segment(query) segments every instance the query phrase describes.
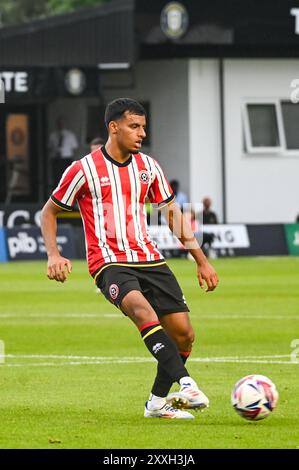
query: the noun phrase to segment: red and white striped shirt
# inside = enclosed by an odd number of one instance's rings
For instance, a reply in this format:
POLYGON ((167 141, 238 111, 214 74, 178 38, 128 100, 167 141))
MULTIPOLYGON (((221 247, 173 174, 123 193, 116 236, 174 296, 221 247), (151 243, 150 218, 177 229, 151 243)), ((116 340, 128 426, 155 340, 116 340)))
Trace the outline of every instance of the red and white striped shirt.
POLYGON ((149 199, 151 203, 157 204, 160 208, 174 200, 174 194, 159 164, 152 158, 142 153, 134 154, 124 163, 120 163, 114 160, 109 156, 104 146, 70 165, 63 174, 59 184, 51 196, 52 201, 64 210, 72 210, 77 200, 84 226, 87 258, 89 270, 92 276, 97 276, 103 268, 111 264, 150 265, 160 264, 165 262, 154 241, 150 239, 148 232, 145 208, 145 198, 149 199))

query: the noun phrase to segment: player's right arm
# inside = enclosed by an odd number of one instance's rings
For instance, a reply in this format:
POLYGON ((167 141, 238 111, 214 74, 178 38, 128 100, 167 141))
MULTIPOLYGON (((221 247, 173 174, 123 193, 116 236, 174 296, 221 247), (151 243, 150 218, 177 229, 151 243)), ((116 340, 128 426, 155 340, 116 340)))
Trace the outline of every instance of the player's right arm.
POLYGON ((55 205, 53 201, 49 199, 42 209, 41 216, 41 229, 45 244, 48 257, 47 271, 47 275, 50 280, 55 280, 59 282, 65 282, 67 275, 71 272, 72 268, 70 260, 61 256, 59 252, 56 239, 57 231, 57 214, 62 210, 59 206, 55 205))

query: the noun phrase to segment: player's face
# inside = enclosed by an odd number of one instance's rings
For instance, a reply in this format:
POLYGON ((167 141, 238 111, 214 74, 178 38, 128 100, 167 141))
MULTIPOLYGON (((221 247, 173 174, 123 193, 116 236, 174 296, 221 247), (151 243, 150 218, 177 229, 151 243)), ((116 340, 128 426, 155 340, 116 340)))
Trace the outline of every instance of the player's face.
POLYGON ((117 121, 116 132, 117 141, 120 148, 134 154, 139 152, 141 148, 143 139, 146 137, 145 126, 146 128, 146 120, 145 116, 136 115, 126 111, 121 119, 117 121))

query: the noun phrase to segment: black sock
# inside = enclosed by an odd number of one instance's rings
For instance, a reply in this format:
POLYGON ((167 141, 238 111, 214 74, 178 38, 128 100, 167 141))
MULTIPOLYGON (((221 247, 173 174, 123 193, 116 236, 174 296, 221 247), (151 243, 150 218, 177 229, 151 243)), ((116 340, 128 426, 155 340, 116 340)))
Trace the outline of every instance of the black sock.
MULTIPOLYGON (((151 393, 159 397, 166 397, 173 383, 173 381, 167 372, 163 369, 159 363, 158 362, 157 370, 157 374, 152 388, 151 393)), ((182 361, 184 365, 185 364, 191 352, 180 352, 180 356, 182 361)))
POLYGON ((189 376, 189 374, 183 363, 176 345, 172 339, 165 333, 159 321, 144 324, 140 329, 141 335, 148 349, 158 362, 162 369, 167 372, 172 382, 179 381, 182 377, 189 376))

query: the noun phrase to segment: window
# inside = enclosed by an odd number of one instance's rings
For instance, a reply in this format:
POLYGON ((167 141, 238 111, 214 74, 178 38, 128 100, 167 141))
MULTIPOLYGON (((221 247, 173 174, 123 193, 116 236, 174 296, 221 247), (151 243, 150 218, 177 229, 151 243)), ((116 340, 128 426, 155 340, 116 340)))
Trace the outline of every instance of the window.
POLYGON ((286 146, 287 150, 292 150, 299 149, 299 108, 298 104, 295 104, 291 102, 283 101, 281 103, 282 114, 284 127, 286 146))
POLYGON ((267 104, 263 105, 249 104, 247 107, 248 111, 248 115, 251 137, 252 135, 252 147, 276 147, 280 145, 279 140, 278 126, 277 123, 276 109, 274 104, 267 104))
POLYGON ((279 108, 279 103, 274 101, 266 103, 246 103, 243 112, 245 136, 245 148, 248 153, 258 153, 277 152, 281 150, 283 145, 283 134, 281 122, 281 116, 279 108))
POLYGON ((245 151, 249 154, 281 153, 294 155, 299 153, 299 105, 285 100, 265 100, 264 102, 251 100, 246 102, 243 107, 243 119, 244 135, 245 151))

